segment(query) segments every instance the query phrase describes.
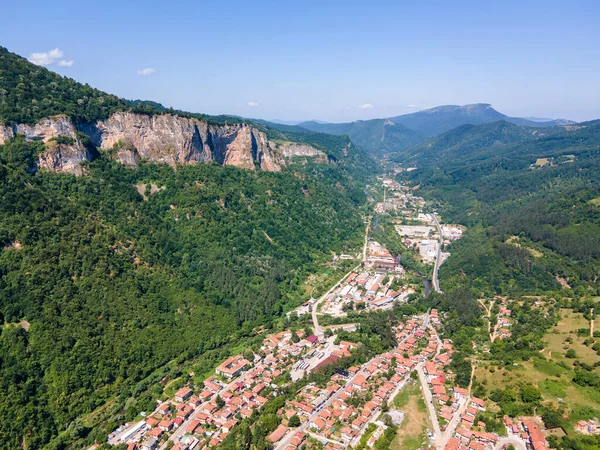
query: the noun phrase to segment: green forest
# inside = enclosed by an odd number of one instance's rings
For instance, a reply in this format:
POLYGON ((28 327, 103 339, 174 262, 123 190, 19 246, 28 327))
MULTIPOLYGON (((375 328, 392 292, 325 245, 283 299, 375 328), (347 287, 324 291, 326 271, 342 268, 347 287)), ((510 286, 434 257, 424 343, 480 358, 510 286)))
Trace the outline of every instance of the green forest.
POLYGON ((527 141, 515 145, 493 157, 488 156, 490 149, 484 148, 454 160, 435 161, 430 165, 425 162, 418 170, 410 173, 411 182, 419 185, 419 192, 436 204, 445 220, 466 225, 468 229, 463 238, 452 245, 452 257, 441 268, 442 283, 453 283, 456 279, 453 274, 463 273, 460 283, 467 283, 486 295, 513 293, 531 293, 564 290, 577 295, 596 294, 597 286, 594 281, 600 269, 600 208, 598 200, 600 196, 600 146, 598 136, 600 125, 591 121, 586 127, 571 133, 549 137, 535 142, 527 141), (540 159, 544 162, 544 166, 536 165, 540 159))
POLYGON ((31 171, 32 165, 44 146, 18 137, 0 148, 0 300, 0 317, 5 325, 0 335, 0 448, 58 448, 88 433, 103 433, 102 428, 79 419, 115 397, 125 409, 139 394, 139 383, 169 361, 197 357, 211 352, 253 335, 255 326, 267 326, 285 310, 302 302, 301 286, 309 273, 335 253, 360 245, 364 225, 355 210, 365 200, 361 190, 354 188, 351 180, 339 173, 334 180, 331 167, 310 166, 301 177, 293 169, 283 173, 256 173, 214 165, 177 167, 145 165, 134 171, 102 157, 89 164, 89 176, 80 177, 31 171))

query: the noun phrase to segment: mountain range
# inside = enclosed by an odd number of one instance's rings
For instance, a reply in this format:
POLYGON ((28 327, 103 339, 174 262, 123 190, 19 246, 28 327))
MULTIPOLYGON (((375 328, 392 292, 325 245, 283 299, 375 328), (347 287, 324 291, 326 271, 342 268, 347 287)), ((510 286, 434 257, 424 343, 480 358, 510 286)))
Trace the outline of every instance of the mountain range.
POLYGON ((382 119, 376 119, 343 123, 324 123, 313 121, 299 123, 298 127, 313 131, 341 135, 348 135, 352 142, 364 150, 377 155, 399 152, 422 142, 429 138, 434 137, 462 125, 476 125, 501 121, 505 121, 519 126, 540 128, 576 124, 572 121, 561 119, 545 121, 535 121, 522 118, 510 117, 496 111, 490 104, 481 103, 462 106, 452 105, 441 106, 413 113, 382 119))

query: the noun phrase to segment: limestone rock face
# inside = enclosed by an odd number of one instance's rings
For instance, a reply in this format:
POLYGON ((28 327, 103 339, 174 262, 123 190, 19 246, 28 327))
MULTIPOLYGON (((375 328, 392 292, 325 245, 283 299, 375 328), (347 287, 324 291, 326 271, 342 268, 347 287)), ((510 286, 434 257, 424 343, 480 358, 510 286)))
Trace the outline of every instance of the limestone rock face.
POLYGON ((72 173, 79 176, 84 173, 81 163, 92 159, 92 155, 79 138, 76 130, 69 118, 65 116, 56 116, 41 121, 34 126, 19 124, 15 126, 0 126, 0 145, 17 134, 24 135, 25 139, 33 141, 43 141, 46 145, 46 151, 39 158, 38 167, 58 173, 72 173))
POLYGON ((140 159, 172 165, 215 161, 223 165, 230 165, 254 171, 256 166, 265 171, 281 171, 281 160, 273 153, 274 145, 267 139, 265 134, 245 124, 213 125, 194 119, 165 114, 149 116, 131 113, 116 113, 108 119, 92 125, 84 125, 79 128, 91 137, 92 143, 101 149, 114 151, 116 159, 126 165, 136 165, 140 159))
POLYGON ((39 159, 39 167, 50 171, 83 174, 82 161, 92 161, 94 155, 81 141, 79 131, 88 136, 92 144, 122 164, 134 167, 142 160, 158 163, 168 164, 172 166, 211 162, 238 167, 248 170, 280 171, 288 160, 298 157, 310 157, 323 162, 328 160, 324 153, 308 145, 290 143, 278 146, 267 138, 266 134, 244 123, 216 125, 195 119, 166 114, 146 115, 119 111, 106 120, 93 123, 82 123, 75 126, 67 116, 58 116, 43 120, 34 126, 22 124, 11 126, 0 125, 0 145, 17 134, 23 134, 27 140, 42 140, 46 145, 46 151, 39 159))
POLYGON ((318 150, 311 146, 303 144, 290 143, 280 147, 281 154, 286 158, 292 159, 298 157, 304 157, 315 158, 319 161, 327 161, 327 156, 323 151, 318 150))
POLYGON ((38 166, 43 169, 58 173, 71 173, 77 175, 84 175, 85 173, 82 161, 91 161, 92 156, 88 150, 78 140, 74 145, 66 144, 61 144, 51 141, 46 144, 46 150, 43 154, 39 156, 38 166))

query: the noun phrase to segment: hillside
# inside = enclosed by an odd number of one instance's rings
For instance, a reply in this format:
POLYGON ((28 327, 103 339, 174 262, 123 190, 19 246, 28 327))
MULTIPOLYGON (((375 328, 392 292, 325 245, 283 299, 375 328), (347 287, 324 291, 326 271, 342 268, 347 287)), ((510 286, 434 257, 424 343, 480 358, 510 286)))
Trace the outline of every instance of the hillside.
POLYGON ((127 166, 135 166, 141 161, 166 163, 172 166, 215 162, 221 165, 231 165, 249 170, 280 171, 286 166, 310 161, 336 165, 344 170, 354 170, 356 174, 372 163, 346 139, 338 139, 312 133, 295 133, 294 137, 262 122, 248 120, 235 116, 212 116, 168 109, 156 102, 138 100, 132 101, 121 99, 54 73, 0 47, 0 88, 4 94, 0 98, 0 145, 17 134, 22 134, 30 141, 42 140, 46 145, 45 152, 39 154, 38 167, 50 171, 83 174, 85 164, 98 156, 100 152, 127 166), (312 150, 305 149, 306 145, 312 145, 312 150))
POLYGON ((210 370, 236 347, 253 341, 257 327, 271 328, 281 320, 282 312, 306 300, 303 282, 335 253, 348 252, 361 245, 364 225, 358 212, 366 202, 363 185, 373 161, 342 136, 281 131, 253 121, 157 110, 151 102, 128 102, 50 72, 2 49, 0 53, 1 131, 0 162, 0 319, 4 325, 0 330, 0 449, 78 448, 105 441, 107 432, 151 407, 165 386, 159 382, 180 375, 180 363, 192 360, 199 373, 210 370), (235 155, 246 158, 242 165, 231 159, 235 155))
POLYGON ((561 133, 565 129, 556 127, 552 128, 543 128, 523 127, 501 120, 501 121, 476 125, 464 124, 440 135, 429 139, 404 151, 391 155, 391 159, 405 164, 428 165, 438 163, 451 163, 456 160, 473 158, 480 152, 488 153, 497 147, 539 139, 561 133))
MULTIPOLYGON (((378 119, 341 123, 304 122, 290 128, 307 130, 338 135, 347 135, 354 144, 373 155, 380 156, 396 153, 403 158, 406 149, 416 147, 405 154, 421 153, 428 145, 433 147, 449 145, 442 140, 461 140, 460 135, 470 130, 469 126, 488 124, 502 121, 515 125, 533 128, 533 130, 512 128, 508 134, 514 134, 516 140, 521 140, 516 136, 522 136, 524 140, 529 134, 546 134, 558 126, 572 125, 574 122, 566 120, 535 121, 507 116, 495 110, 488 104, 474 104, 461 106, 451 105, 441 106, 409 114, 383 119, 378 119), (443 137, 441 142, 433 138, 455 130, 456 135, 443 137), (549 131, 541 130, 543 127, 549 131)), ((498 134, 500 143, 507 137, 498 134)), ((483 129, 482 133, 495 133, 483 129)))
POLYGON ((561 129, 548 136, 519 142, 521 131, 505 124, 495 127, 508 132, 506 141, 516 138, 517 142, 487 146, 481 126, 463 130, 458 141, 454 141, 432 159, 421 157, 417 169, 407 175, 418 186, 421 193, 437 202, 442 214, 450 220, 467 225, 469 229, 464 238, 452 246, 452 256, 442 268, 441 279, 459 279, 487 295, 557 291, 561 289, 558 279, 566 280, 571 289, 561 295, 595 293, 597 288, 593 283, 600 271, 600 210, 595 199, 600 198, 600 122, 595 121, 561 129))
POLYGON ((298 127, 319 132, 337 135, 347 135, 355 145, 372 154, 380 156, 387 153, 396 152, 400 151, 417 143, 422 140, 422 136, 418 133, 410 129, 386 119, 375 119, 346 123, 330 123, 304 122, 298 125, 298 127))
POLYGON ((509 117, 495 110, 491 105, 483 103, 467 105, 462 106, 452 105, 441 106, 413 113, 389 118, 394 122, 416 131, 428 137, 436 136, 459 126, 467 124, 475 125, 503 120, 522 126, 543 127, 553 127, 557 125, 562 125, 574 123, 575 122, 560 120, 554 120, 547 122, 536 122, 525 119, 509 117))

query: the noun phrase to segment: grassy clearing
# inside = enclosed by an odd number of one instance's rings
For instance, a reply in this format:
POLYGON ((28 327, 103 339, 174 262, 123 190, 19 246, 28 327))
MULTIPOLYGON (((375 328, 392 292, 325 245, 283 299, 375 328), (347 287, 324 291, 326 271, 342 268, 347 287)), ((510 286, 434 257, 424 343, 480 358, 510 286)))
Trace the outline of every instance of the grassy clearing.
POLYGON ((600 197, 596 197, 588 202, 588 203, 593 205, 596 206, 600 206, 600 197))
POLYGON ((583 343, 589 336, 589 321, 584 318, 583 314, 564 309, 561 313, 561 319, 556 327, 550 330, 544 337, 545 349, 534 359, 512 366, 500 368, 485 364, 477 364, 475 375, 479 381, 483 382, 488 390, 511 388, 517 390, 519 385, 523 383, 530 383, 538 387, 542 393, 544 403, 565 407, 571 424, 593 417, 600 417, 600 392, 593 388, 576 385, 572 380, 574 375, 573 364, 576 360, 592 365, 599 360, 596 352, 583 343), (577 354, 577 358, 566 358, 565 353, 572 348, 577 354), (584 336, 578 336, 579 329, 587 329, 588 333, 584 336))
POLYGON ((578 336, 576 332, 580 329, 586 329, 589 331, 590 325, 589 321, 583 317, 583 314, 574 312, 571 310, 563 309, 561 312, 561 320, 544 338, 545 347, 554 360, 559 355, 563 356, 559 359, 572 366, 573 359, 563 359, 564 355, 568 349, 573 349, 577 355, 576 359, 582 362, 592 365, 597 362, 599 357, 593 349, 584 345, 584 341, 589 338, 589 333, 585 336, 578 336))
POLYGON ((403 411, 406 415, 398 430, 395 438, 390 445, 390 450, 416 450, 423 447, 428 441, 426 433, 427 427, 429 423, 425 403, 417 382, 403 388, 393 401, 394 406, 403 411))

